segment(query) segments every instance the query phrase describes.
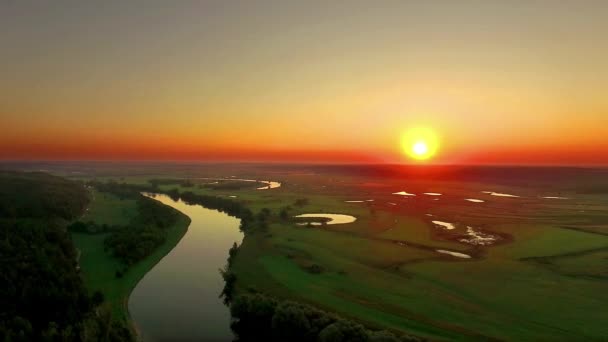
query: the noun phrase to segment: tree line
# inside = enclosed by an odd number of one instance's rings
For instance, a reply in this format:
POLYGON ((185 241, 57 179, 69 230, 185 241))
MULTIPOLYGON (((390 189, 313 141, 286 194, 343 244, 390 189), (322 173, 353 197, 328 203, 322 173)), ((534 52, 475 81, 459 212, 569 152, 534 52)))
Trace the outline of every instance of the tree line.
POLYGON ((230 310, 233 321, 231 327, 238 337, 238 341, 244 342, 255 341, 281 341, 304 342, 391 342, 422 341, 417 337, 408 335, 398 336, 389 331, 375 331, 367 329, 363 325, 324 311, 309 305, 285 300, 280 300, 258 293, 251 293, 235 296, 230 305, 230 310))

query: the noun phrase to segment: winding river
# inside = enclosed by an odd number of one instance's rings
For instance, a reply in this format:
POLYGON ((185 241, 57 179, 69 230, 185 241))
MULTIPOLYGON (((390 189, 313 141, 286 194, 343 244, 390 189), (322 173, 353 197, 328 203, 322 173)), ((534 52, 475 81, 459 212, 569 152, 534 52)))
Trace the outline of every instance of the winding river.
POLYGON ((241 243, 243 236, 239 229, 239 220, 214 210, 210 210, 198 205, 188 205, 181 201, 175 201, 165 195, 157 195, 155 199, 180 211, 190 217, 192 221, 186 234, 173 250, 162 259, 136 286, 129 298, 129 311, 143 340, 147 342, 174 341, 230 341, 233 337, 230 327, 230 312, 219 297, 224 285, 223 280, 218 270, 226 264, 229 249, 234 242, 241 243))

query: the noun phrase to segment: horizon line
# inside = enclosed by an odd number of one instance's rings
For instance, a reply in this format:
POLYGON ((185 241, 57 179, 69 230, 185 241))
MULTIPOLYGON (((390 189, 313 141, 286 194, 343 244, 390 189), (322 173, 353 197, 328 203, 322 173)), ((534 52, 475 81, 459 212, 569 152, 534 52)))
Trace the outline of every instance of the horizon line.
POLYGON ((258 161, 248 160, 192 160, 170 159, 0 159, 0 164, 23 163, 55 163, 59 164, 66 163, 124 163, 139 164, 153 163, 160 164, 164 163, 169 164, 235 164, 261 165, 265 164, 280 165, 315 165, 338 166, 404 166, 427 167, 452 167, 456 166, 465 167, 544 167, 550 168, 552 167, 573 168, 608 168, 608 163, 574 164, 546 163, 540 163, 536 164, 532 163, 430 163, 416 162, 412 163, 386 162, 339 162, 317 161, 267 161, 262 160, 258 161))

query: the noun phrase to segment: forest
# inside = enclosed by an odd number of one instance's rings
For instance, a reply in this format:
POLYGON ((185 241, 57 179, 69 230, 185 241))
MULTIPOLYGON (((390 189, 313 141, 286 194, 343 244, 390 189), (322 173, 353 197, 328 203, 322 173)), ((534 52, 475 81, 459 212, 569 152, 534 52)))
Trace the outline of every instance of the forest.
POLYGON ((66 229, 66 223, 82 213, 88 202, 87 192, 83 184, 42 173, 4 172, 0 173, 0 303, 0 341, 98 341, 104 338, 108 341, 132 341, 129 329, 117 322, 110 322, 103 306, 103 296, 98 293, 88 293, 78 272, 78 254, 66 229))

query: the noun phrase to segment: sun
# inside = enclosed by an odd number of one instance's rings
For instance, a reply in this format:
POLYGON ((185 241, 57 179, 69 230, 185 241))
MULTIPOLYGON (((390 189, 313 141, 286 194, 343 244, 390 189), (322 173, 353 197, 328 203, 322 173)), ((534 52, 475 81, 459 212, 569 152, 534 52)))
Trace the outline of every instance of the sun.
POLYGON ((435 155, 439 147, 439 140, 436 134, 432 130, 428 128, 417 127, 409 130, 402 136, 401 144, 404 151, 409 157, 415 160, 422 161, 430 159, 435 155))
POLYGON ((428 150, 428 148, 427 144, 423 141, 418 141, 420 142, 416 142, 412 147, 412 151, 415 155, 419 156, 423 156, 427 154, 428 150))

